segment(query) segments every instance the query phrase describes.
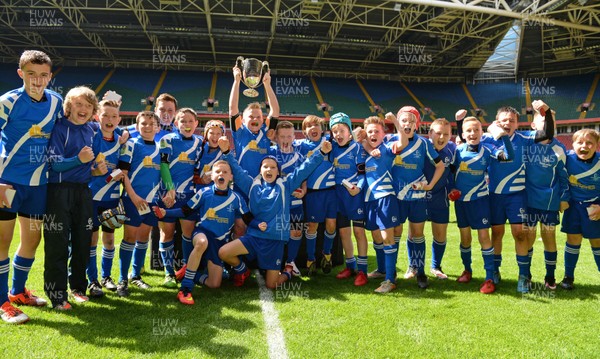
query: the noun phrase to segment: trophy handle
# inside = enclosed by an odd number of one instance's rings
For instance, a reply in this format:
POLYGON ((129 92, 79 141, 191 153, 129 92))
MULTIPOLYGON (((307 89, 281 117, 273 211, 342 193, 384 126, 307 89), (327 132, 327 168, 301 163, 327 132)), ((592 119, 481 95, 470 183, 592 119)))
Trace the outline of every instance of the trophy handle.
POLYGON ((244 58, 242 56, 238 56, 236 60, 236 65, 242 72, 243 70, 243 64, 244 58))
POLYGON ((261 76, 260 84, 262 84, 264 76, 268 71, 269 73, 269 63, 267 61, 263 61, 262 63, 261 76))

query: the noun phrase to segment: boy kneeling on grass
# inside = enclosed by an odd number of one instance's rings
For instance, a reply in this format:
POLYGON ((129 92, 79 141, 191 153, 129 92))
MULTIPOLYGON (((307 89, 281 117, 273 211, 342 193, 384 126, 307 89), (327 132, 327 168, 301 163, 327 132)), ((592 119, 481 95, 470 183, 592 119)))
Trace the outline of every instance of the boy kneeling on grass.
POLYGON ((292 193, 317 167, 332 148, 331 143, 327 141, 323 142, 320 151, 316 151, 299 167, 293 173, 281 178, 279 166, 274 156, 267 156, 260 163, 260 177, 252 178, 246 171, 242 169, 229 151, 229 140, 223 136, 219 141, 219 145, 224 154, 224 159, 228 161, 231 166, 236 184, 249 197, 249 207, 254 217, 248 226, 247 235, 228 243, 219 250, 219 257, 232 266, 235 272, 234 279, 234 286, 242 286, 244 282, 251 272, 239 258, 240 255, 247 255, 248 260, 257 259, 259 268, 266 270, 266 286, 271 289, 291 278, 292 266, 286 266, 285 271, 280 274, 284 246, 290 236, 290 205, 293 198, 292 193))
POLYGON ((204 188, 195 194, 183 207, 179 208, 166 210, 155 206, 153 210, 156 216, 160 219, 167 217, 178 218, 189 218, 195 214, 200 214, 192 235, 193 248, 188 258, 184 277, 181 283, 181 288, 177 297, 182 304, 191 305, 195 303, 191 294, 198 267, 207 268, 208 274, 202 274, 199 278, 199 284, 212 288, 217 288, 221 285, 223 270, 223 263, 218 254, 220 248, 226 243, 235 222, 236 217, 241 216, 246 223, 250 223, 252 217, 248 210, 245 202, 240 195, 230 189, 229 185, 233 179, 231 168, 226 161, 219 160, 211 167, 211 179, 215 184, 204 188))

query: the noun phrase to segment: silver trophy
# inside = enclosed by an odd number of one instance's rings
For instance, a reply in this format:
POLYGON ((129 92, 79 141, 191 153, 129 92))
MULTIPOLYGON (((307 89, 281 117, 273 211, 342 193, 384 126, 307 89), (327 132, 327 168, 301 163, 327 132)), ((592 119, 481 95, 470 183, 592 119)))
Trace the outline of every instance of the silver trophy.
POLYGON ((260 61, 254 58, 247 58, 245 59, 241 56, 239 56, 236 61, 236 66, 241 69, 242 76, 242 80, 248 88, 243 91, 243 93, 245 96, 253 98, 258 96, 260 94, 255 89, 261 85, 264 74, 269 71, 269 65, 267 61, 260 61))

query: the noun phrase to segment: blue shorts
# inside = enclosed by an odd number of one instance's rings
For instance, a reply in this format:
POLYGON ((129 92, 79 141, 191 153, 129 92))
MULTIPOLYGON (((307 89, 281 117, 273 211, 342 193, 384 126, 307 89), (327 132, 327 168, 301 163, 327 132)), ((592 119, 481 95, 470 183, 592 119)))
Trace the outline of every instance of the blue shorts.
POLYGON ((257 260, 259 268, 265 270, 281 270, 281 266, 284 252, 285 241, 267 239, 254 237, 250 235, 244 235, 240 240, 249 253, 245 257, 250 261, 257 260))
MULTIPOLYGON (((194 195, 194 193, 176 193, 176 201, 174 205, 170 209, 182 208, 194 195)), ((166 223, 175 223, 178 219, 186 220, 195 221, 199 218, 197 213, 184 218, 166 217, 163 218, 159 221, 166 223)), ((162 201, 163 200, 159 200, 159 203, 162 208, 167 208, 162 201)))
POLYGON ((538 222, 544 225, 549 226, 557 226, 560 222, 560 217, 558 211, 550 211, 544 210, 528 207, 526 214, 526 222, 529 227, 535 227, 538 222))
POLYGON ((153 203, 149 203, 150 213, 140 215, 137 209, 129 197, 123 197, 122 200, 125 212, 128 218, 125 222, 125 224, 135 227, 139 227, 141 224, 145 224, 149 226, 153 227, 158 225, 158 219, 152 211, 151 207, 157 205, 153 203))
POLYGON ((4 180, 0 179, 0 183, 12 185, 13 188, 16 192, 10 208, 2 208, 0 211, 12 213, 17 213, 20 215, 28 217, 39 217, 40 220, 46 212, 47 189, 47 185, 33 186, 17 184, 4 180))
POLYGON ((492 225, 498 225, 505 224, 507 220, 511 224, 519 224, 526 221, 527 195, 525 190, 519 192, 510 194, 490 194, 490 202, 491 206, 490 211, 490 219, 492 225))
POLYGON ((382 198, 365 203, 366 219, 365 229, 370 230, 383 230, 396 227, 401 224, 399 217, 398 199, 394 195, 389 195, 382 198))
POLYGON ((304 203, 305 205, 305 217, 307 222, 316 223, 320 223, 324 222, 326 218, 335 219, 337 215, 338 208, 337 203, 336 192, 333 187, 328 189, 318 190, 309 190, 305 197, 304 203))
POLYGON ((412 223, 421 223, 426 221, 427 217, 427 202, 423 200, 416 200, 412 201, 400 200, 397 199, 399 206, 399 221, 401 225, 408 219, 412 223))
POLYGON ((338 203, 338 215, 340 214, 350 220, 360 221, 364 220, 364 195, 363 191, 359 192, 356 196, 352 196, 348 191, 343 185, 336 185, 336 196, 338 203))
POLYGON ((194 229, 192 236, 192 241, 196 235, 201 233, 205 235, 208 243, 207 248, 203 255, 201 259, 200 265, 200 269, 207 268, 208 264, 208 261, 210 261, 214 264, 223 267, 223 262, 218 255, 220 248, 228 242, 225 240, 219 240, 215 239, 213 235, 205 232, 199 229, 194 229))
MULTIPOLYGON (((564 212, 561 230, 563 233, 572 234, 581 234, 584 238, 591 239, 596 239, 600 238, 600 221, 594 221, 590 220, 587 211, 587 209, 592 203, 584 203, 573 201, 569 201, 569 208, 564 212)), ((595 204, 600 204, 600 203, 594 203, 595 204)))
POLYGON ((110 200, 104 201, 99 201, 93 200, 93 208, 92 217, 94 230, 96 230, 102 225, 98 217, 104 211, 108 209, 113 209, 119 206, 119 199, 114 199, 110 200))
POLYGON ((437 208, 439 207, 433 207, 427 206, 427 220, 428 220, 434 223, 444 224, 448 224, 449 222, 449 207, 437 208))
POLYGON ((455 209, 458 228, 463 228, 470 227, 476 230, 490 228, 490 221, 489 223, 490 213, 489 195, 473 201, 455 201, 455 209))

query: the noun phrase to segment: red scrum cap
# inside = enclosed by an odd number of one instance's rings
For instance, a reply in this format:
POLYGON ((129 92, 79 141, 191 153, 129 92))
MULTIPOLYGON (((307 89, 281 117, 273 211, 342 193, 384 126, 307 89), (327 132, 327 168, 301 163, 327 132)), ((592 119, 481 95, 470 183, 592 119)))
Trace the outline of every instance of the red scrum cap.
POLYGON ((419 127, 421 118, 419 111, 414 107, 412 106, 403 106, 398 112, 397 117, 399 118, 401 114, 402 113, 407 112, 412 114, 415 118, 415 124, 417 128, 419 127))

